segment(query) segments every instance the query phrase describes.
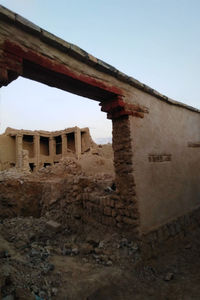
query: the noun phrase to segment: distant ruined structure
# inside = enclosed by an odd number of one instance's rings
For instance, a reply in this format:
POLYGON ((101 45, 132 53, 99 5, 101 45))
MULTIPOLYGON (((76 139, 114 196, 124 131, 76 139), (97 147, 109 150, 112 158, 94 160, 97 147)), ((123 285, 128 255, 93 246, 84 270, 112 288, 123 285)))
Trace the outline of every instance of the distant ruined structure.
MULTIPOLYGON (((115 182, 117 189, 118 197, 100 202, 98 198, 96 204, 91 201, 89 193, 85 192, 80 201, 85 201, 83 207, 88 215, 94 216, 95 210, 99 212, 98 221, 106 225, 111 226, 130 232, 134 238, 147 239, 150 246, 155 242, 165 240, 187 230, 200 220, 200 111, 169 98, 146 85, 120 71, 76 46, 65 41, 0 5, 0 87, 8 85, 20 76, 46 84, 99 102, 102 111, 106 113, 108 118, 112 120, 113 132, 112 142, 114 154, 115 182)), ((22 132, 18 136, 16 130, 7 137, 13 145, 13 157, 15 157, 15 147, 17 160, 12 162, 20 166, 23 148, 29 151, 29 162, 34 167, 54 162, 65 153, 67 148, 64 140, 68 140, 69 149, 78 156, 85 147, 81 140, 85 135, 72 130, 68 135, 63 132, 52 134, 22 132)))
POLYGON ((60 131, 56 131, 52 132, 44 131, 16 130, 17 129, 7 128, 4 134, 0 136, 0 170, 4 170, 14 166, 21 170, 26 170, 30 169, 34 171, 40 168, 57 163, 62 158, 69 156, 75 156, 78 160, 82 153, 90 149, 91 146, 95 144, 92 140, 88 128, 81 129, 77 127, 73 127, 60 131))

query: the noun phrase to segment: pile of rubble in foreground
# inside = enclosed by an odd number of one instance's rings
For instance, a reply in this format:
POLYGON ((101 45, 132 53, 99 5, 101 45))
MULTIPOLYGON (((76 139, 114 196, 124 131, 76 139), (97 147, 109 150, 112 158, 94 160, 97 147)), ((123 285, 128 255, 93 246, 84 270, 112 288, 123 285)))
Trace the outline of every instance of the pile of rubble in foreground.
POLYGON ((80 196, 83 192, 90 196, 92 203, 102 197, 107 199, 111 196, 117 196, 114 183, 114 179, 111 173, 86 174, 79 163, 72 159, 67 159, 52 167, 44 168, 33 174, 20 174, 14 171, 1 172, 0 177, 0 300, 78 300, 90 300, 107 299, 111 300, 148 299, 200 299, 199 284, 199 268, 200 264, 199 253, 199 231, 176 241, 170 242, 159 250, 161 254, 152 258, 144 258, 140 242, 131 239, 128 232, 97 222, 95 214, 92 219, 93 212, 86 214, 87 210, 83 206, 84 200, 80 196), (191 284, 186 286, 185 281, 191 284))
POLYGON ((19 173, 14 170, 0 172, 0 206, 1 210, 0 215, 1 219, 0 230, 0 264, 1 272, 0 276, 1 294, 3 300, 22 299, 63 299, 61 283, 63 279, 63 275, 66 271, 62 264, 69 265, 71 272, 76 272, 76 268, 87 269, 89 273, 102 268, 111 268, 122 263, 124 257, 134 263, 139 260, 139 247, 136 243, 106 227, 94 221, 89 225, 87 221, 88 216, 84 213, 80 196, 83 190, 90 194, 92 198, 104 197, 116 192, 112 189, 114 179, 112 174, 104 173, 89 175, 82 171, 81 165, 75 160, 70 157, 53 166, 40 169, 37 173, 19 173))
POLYGON ((106 232, 105 228, 97 228, 93 230, 85 225, 81 228, 81 222, 78 216, 75 220, 73 226, 63 225, 51 219, 48 212, 46 216, 38 218, 28 217, 18 217, 4 220, 0 226, 0 263, 1 273, 0 278, 2 299, 64 299, 60 293, 62 289, 63 274, 71 272, 78 276, 76 268, 87 269, 88 274, 103 268, 112 268, 116 265, 123 264, 123 261, 127 259, 133 264, 140 259, 139 249, 137 244, 117 234, 110 232, 106 232), (65 266, 72 269, 65 270, 65 266), (61 265, 66 262, 66 266, 61 265), (73 266, 76 262, 77 266, 73 266), (5 297, 10 296, 10 298, 5 297))

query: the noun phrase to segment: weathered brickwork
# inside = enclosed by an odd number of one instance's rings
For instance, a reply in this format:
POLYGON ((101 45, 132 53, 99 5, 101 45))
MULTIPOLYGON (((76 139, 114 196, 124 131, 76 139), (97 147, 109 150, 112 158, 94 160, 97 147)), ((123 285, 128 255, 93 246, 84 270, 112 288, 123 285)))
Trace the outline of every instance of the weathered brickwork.
POLYGON ((96 181, 92 177, 90 178, 81 175, 73 179, 73 177, 69 178, 63 182, 53 183, 53 187, 52 185, 51 188, 48 182, 43 190, 43 202, 48 205, 52 205, 55 201, 55 203, 60 199, 62 199, 63 205, 73 205, 79 207, 79 210, 83 208, 82 215, 82 220, 86 223, 97 222, 109 226, 116 226, 121 229, 125 227, 129 230, 131 230, 135 233, 137 232, 138 222, 138 212, 136 206, 131 205, 127 206, 122 200, 118 192, 113 191, 109 192, 99 191, 99 185, 104 182, 105 186, 105 179, 100 180, 96 181))
POLYGON ((185 215, 183 215, 176 219, 145 235, 141 236, 141 240, 142 242, 141 246, 143 253, 143 255, 151 257, 151 256, 155 255, 156 252, 159 251, 158 245, 160 245, 165 244, 168 240, 173 239, 179 236, 183 237, 187 234, 189 234, 191 230, 193 230, 198 227, 199 227, 200 223, 200 208, 197 208, 197 209, 185 215))
MULTIPOLYGON (((159 245, 165 243, 170 239, 176 238, 178 236, 183 236, 188 233, 193 229, 200 225, 200 208, 188 214, 184 215, 145 235, 138 235, 138 212, 137 205, 127 205, 122 200, 121 196, 118 191, 110 191, 102 188, 105 184, 106 178, 98 178, 98 180, 84 175, 72 160, 66 167, 68 174, 66 178, 44 180, 41 178, 40 182, 28 179, 9 179, 4 181, 0 181, 0 198, 1 218, 14 217, 18 215, 27 216, 32 215, 37 216, 45 214, 48 210, 52 210, 54 207, 62 211, 68 211, 71 219, 78 218, 82 222, 86 224, 102 224, 106 226, 116 228, 115 230, 123 230, 126 234, 131 236, 140 240, 140 245, 142 253, 146 256, 151 256, 155 254, 159 245)), ((44 170, 45 175, 49 173, 48 168, 44 170)), ((112 182, 110 179, 106 181, 108 185, 112 182)), ((59 170, 59 163, 57 167, 59 170)))
POLYGON ((137 228, 139 225, 139 216, 137 200, 134 185, 135 187, 134 176, 132 158, 132 147, 130 130, 130 126, 129 117, 125 116, 118 119, 113 119, 113 142, 114 158, 114 162, 116 177, 116 185, 119 192, 120 199, 116 203, 115 207, 117 211, 117 218, 123 223, 128 225, 132 228, 137 228))

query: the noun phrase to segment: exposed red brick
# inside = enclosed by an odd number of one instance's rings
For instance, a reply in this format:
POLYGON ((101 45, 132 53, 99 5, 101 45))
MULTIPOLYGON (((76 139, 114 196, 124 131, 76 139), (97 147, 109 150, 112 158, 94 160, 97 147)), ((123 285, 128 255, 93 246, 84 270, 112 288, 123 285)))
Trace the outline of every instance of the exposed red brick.
POLYGON ((97 80, 91 77, 71 71, 66 65, 58 63, 47 57, 42 55, 41 54, 17 44, 9 40, 6 40, 3 46, 4 52, 5 52, 7 56, 12 55, 16 56, 16 60, 22 62, 23 60, 27 60, 41 66, 46 69, 68 76, 78 81, 80 81, 92 86, 97 87, 99 88, 117 95, 122 95, 122 92, 118 87, 107 85, 99 80, 97 80))

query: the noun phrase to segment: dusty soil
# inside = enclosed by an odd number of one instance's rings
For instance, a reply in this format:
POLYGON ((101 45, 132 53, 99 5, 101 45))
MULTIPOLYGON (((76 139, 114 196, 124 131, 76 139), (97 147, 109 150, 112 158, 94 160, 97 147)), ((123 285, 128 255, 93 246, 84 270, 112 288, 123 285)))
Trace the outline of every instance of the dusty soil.
POLYGON ((200 230, 196 231, 187 236, 170 241, 161 248, 159 254, 150 259, 142 258, 138 244, 117 233, 110 231, 106 227, 92 229, 82 224, 80 220, 76 220, 73 226, 54 224, 48 224, 48 217, 37 218, 16 218, 4 220, 0 227, 0 252, 1 286, 2 297, 12 294, 14 299, 123 299, 200 299, 199 281, 200 277, 200 258, 199 254, 200 240, 200 230))
POLYGON ((91 152, 83 154, 80 159, 79 162, 81 166, 83 172, 88 175, 94 175, 102 173, 110 174, 110 175, 114 176, 113 155, 113 153, 112 144, 107 144, 103 145, 99 145, 94 149, 91 152))

